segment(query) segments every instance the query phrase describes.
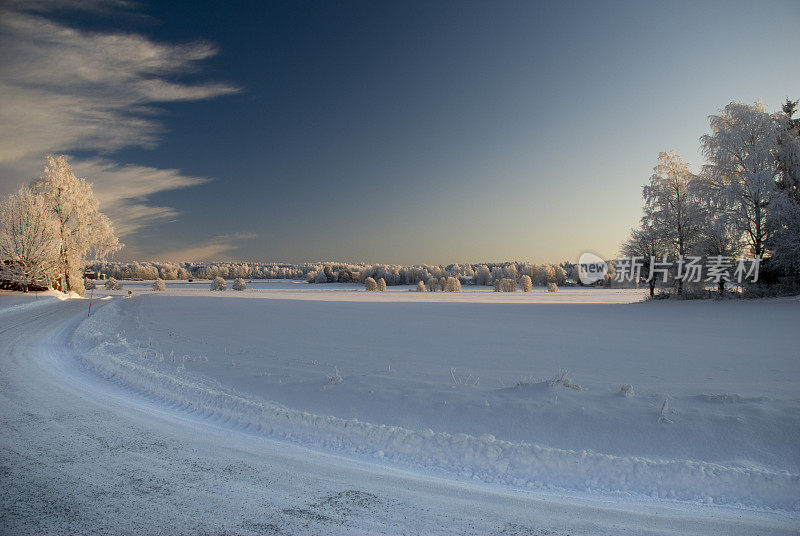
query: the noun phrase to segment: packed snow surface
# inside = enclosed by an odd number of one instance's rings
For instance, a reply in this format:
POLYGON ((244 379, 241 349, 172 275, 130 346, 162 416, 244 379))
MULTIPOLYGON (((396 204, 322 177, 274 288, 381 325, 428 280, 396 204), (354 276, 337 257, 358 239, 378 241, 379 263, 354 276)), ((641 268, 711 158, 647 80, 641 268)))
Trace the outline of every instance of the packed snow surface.
POLYGON ((4 315, 18 313, 25 309, 34 308, 47 305, 55 301, 63 301, 68 299, 80 297, 74 293, 66 294, 58 291, 50 290, 39 292, 32 291, 27 293, 0 290, 0 319, 4 315))
POLYGON ((499 293, 467 287, 460 293, 416 293, 403 286, 372 294, 355 285, 311 285, 293 282, 251 283, 247 291, 212 292, 205 283, 168 283, 167 292, 153 292, 144 284, 129 284, 116 295, 135 294, 101 308, 79 326, 71 342, 82 363, 92 371, 150 397, 264 435, 332 452, 441 475, 526 489, 545 489, 669 499, 794 511, 800 509, 800 363, 794 330, 800 319, 798 300, 642 302, 643 292, 596 289, 563 289, 558 293, 499 293))
POLYGON ((168 282, 166 292, 153 292, 149 282, 125 282, 122 291, 95 290, 93 299, 56 299, 0 292, 0 534, 192 534, 215 535, 314 534, 737 535, 798 534, 796 454, 788 446, 796 436, 796 371, 786 324, 796 324, 796 299, 740 303, 638 303, 642 292, 569 289, 560 292, 502 295, 472 287, 457 295, 410 293, 398 288, 372 295, 348 285, 301 285, 291 282, 250 283, 246 292, 209 292, 207 283, 168 282), (703 430, 730 421, 731 430, 721 440, 703 430), (684 357, 696 344, 702 345, 702 358, 684 357), (754 365, 747 351, 756 351, 760 365, 754 365), (591 357, 576 354, 591 345, 591 357), (677 358, 674 368, 660 361, 677 358))

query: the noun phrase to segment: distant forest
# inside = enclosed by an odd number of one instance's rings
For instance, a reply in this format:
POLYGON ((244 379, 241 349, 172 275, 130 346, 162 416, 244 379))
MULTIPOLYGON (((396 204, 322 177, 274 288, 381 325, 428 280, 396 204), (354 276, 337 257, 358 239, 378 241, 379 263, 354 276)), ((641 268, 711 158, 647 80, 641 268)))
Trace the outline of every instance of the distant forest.
MULTIPOLYGON (((562 285, 575 282, 577 274, 574 264, 566 262, 557 265, 510 262, 477 264, 421 265, 408 266, 380 264, 360 264, 329 262, 294 264, 274 263, 202 263, 116 262, 101 261, 88 264, 88 269, 114 279, 166 280, 211 279, 218 277, 229 279, 282 279, 305 280, 311 283, 364 283, 367 278, 384 279, 387 285, 415 285, 421 281, 426 282, 433 278, 456 277, 462 284, 489 286, 503 279, 518 280, 527 274, 536 286, 545 286, 551 283, 562 285)), ((609 284, 613 278, 613 272, 598 284, 609 284)))

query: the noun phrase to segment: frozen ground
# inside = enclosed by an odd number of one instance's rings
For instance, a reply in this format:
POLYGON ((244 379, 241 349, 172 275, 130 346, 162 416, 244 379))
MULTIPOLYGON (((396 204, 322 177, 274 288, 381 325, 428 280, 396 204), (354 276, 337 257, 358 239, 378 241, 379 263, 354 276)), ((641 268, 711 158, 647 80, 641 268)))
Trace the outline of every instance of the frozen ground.
POLYGON ((2 447, 0 524, 19 533, 45 533, 79 527, 85 531, 155 533, 181 526, 188 533, 254 533, 695 534, 796 534, 798 519, 798 363, 794 327, 800 315, 797 300, 725 303, 597 303, 637 301, 642 293, 580 289, 507 295, 469 288, 461 294, 419 294, 400 289, 370 295, 352 287, 269 282, 242 293, 210 293, 204 283, 168 285, 168 293, 153 293, 143 284, 129 284, 114 296, 134 290, 134 299, 99 301, 85 323, 86 299, 10 310, 0 328, 2 447), (561 369, 571 369, 570 382, 550 382, 561 369), (632 383, 636 396, 621 396, 620 385, 632 383))

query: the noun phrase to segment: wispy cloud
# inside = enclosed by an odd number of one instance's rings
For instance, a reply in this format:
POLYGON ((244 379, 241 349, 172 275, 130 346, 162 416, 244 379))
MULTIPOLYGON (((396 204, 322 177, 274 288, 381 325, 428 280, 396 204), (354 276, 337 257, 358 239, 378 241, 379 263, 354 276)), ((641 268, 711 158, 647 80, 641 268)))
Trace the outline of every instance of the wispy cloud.
POLYGON ((174 169, 163 169, 132 165, 122 165, 106 159, 95 158, 73 161, 73 169, 77 175, 90 178, 94 185, 94 191, 103 209, 114 222, 116 231, 122 236, 128 235, 142 227, 156 222, 175 219, 178 215, 177 211, 169 207, 157 206, 147 203, 148 197, 156 193, 199 185, 209 181, 205 178, 187 176, 174 169))
MULTIPOLYGON (((50 10, 78 8, 77 3, 48 1, 41 3, 11 3, 0 9, 0 131, 0 191, 8 192, 39 174, 46 153, 94 152, 98 157, 72 161, 76 172, 93 182, 103 207, 124 235, 145 225, 178 216, 174 209, 150 205, 147 197, 158 192, 202 184, 206 178, 185 176, 177 170, 126 165, 113 161, 114 152, 124 147, 137 146, 150 147, 157 144, 163 132, 156 105, 165 102, 202 100, 237 92, 238 88, 227 83, 213 82, 182 82, 181 78, 198 72, 200 62, 218 53, 210 43, 167 44, 153 42, 144 36, 130 33, 104 33, 80 31, 49 19, 50 10)), ((129 2, 81 2, 81 9, 100 11, 131 6, 129 2)))
POLYGON ((242 246, 241 242, 255 238, 257 235, 250 233, 236 233, 232 234, 217 235, 211 238, 206 242, 202 244, 188 248, 168 250, 152 256, 153 259, 171 262, 212 261, 221 261, 232 260, 228 254, 237 250, 242 246))
POLYGON ((38 0, 34 1, 26 0, 7 0, 6 4, 13 7, 18 10, 39 13, 47 13, 61 10, 95 12, 96 13, 112 13, 136 8, 139 4, 135 1, 131 0, 38 0))

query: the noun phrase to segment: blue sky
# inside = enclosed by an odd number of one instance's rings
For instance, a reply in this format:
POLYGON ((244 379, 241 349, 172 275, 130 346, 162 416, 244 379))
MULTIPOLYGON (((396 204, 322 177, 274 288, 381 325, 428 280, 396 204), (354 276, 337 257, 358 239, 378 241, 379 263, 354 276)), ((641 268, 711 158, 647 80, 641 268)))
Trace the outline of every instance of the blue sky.
POLYGON ((7 54, 0 62, 0 113, 23 134, 0 137, 0 188, 7 192, 36 175, 46 152, 71 154, 76 171, 94 181, 104 206, 125 235, 121 259, 339 260, 402 263, 508 260, 572 261, 585 249, 611 256, 639 217, 641 185, 648 179, 659 151, 674 149, 699 170, 698 139, 707 129, 707 117, 732 100, 751 102, 760 98, 773 110, 787 97, 800 98, 800 72, 795 68, 800 10, 798 2, 235 2, 73 3, 46 2, 35 9, 11 2, 0 25, 7 54))

